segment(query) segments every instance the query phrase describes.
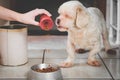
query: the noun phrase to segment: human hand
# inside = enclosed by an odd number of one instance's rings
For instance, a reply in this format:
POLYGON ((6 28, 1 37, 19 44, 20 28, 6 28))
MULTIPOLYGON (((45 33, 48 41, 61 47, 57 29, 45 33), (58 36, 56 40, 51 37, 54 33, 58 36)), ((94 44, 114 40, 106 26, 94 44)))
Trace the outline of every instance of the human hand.
POLYGON ((49 16, 52 16, 47 10, 43 9, 35 9, 33 10, 23 14, 22 13, 20 17, 19 15, 19 20, 18 21, 26 24, 30 24, 34 25, 39 26, 39 22, 35 21, 35 17, 38 15, 43 14, 45 14, 49 16))

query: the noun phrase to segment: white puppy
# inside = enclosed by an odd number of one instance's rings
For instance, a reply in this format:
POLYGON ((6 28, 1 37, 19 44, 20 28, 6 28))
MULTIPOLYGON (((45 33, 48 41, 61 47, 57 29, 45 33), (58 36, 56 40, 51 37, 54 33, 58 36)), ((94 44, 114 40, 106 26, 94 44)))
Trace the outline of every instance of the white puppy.
POLYGON ((58 11, 59 15, 56 20, 56 24, 59 31, 67 31, 68 33, 67 47, 68 57, 61 65, 63 67, 69 67, 73 65, 73 63, 75 56, 75 51, 84 50, 89 50, 88 64, 94 66, 98 66, 101 64, 96 60, 95 55, 95 54, 100 52, 101 48, 101 34, 102 36, 103 41, 105 48, 106 52, 107 51, 111 49, 108 39, 108 34, 105 22, 103 15, 99 9, 92 7, 87 8, 82 5, 79 1, 69 1, 64 3, 59 7, 58 11))

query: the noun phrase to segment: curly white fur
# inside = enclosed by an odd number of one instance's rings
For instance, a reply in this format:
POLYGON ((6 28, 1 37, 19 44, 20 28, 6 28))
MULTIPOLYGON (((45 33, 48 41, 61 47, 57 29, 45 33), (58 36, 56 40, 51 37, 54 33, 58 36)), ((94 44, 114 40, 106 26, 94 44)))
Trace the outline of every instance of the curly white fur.
POLYGON ((66 61, 61 65, 64 67, 69 67, 73 65, 73 63, 75 56, 75 50, 80 48, 81 49, 89 50, 88 64, 95 66, 99 66, 100 65, 98 61, 96 60, 95 55, 97 52, 98 54, 101 49, 101 35, 102 35, 106 51, 111 48, 109 42, 107 38, 108 36, 108 34, 105 22, 104 17, 102 13, 99 9, 92 7, 87 8, 82 5, 83 4, 78 1, 69 1, 64 3, 59 7, 58 12, 60 15, 57 17, 56 22, 57 27, 58 25, 58 30, 63 31, 67 31, 68 33, 67 47, 68 57, 66 61))

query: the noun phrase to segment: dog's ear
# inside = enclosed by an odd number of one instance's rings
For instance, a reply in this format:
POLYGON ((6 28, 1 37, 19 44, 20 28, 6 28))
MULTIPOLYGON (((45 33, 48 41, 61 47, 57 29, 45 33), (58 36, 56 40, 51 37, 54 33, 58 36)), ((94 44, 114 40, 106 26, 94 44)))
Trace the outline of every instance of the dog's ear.
POLYGON ((75 20, 76 27, 80 28, 84 27, 88 24, 89 20, 89 16, 86 11, 80 8, 77 8, 76 13, 76 22, 75 20))

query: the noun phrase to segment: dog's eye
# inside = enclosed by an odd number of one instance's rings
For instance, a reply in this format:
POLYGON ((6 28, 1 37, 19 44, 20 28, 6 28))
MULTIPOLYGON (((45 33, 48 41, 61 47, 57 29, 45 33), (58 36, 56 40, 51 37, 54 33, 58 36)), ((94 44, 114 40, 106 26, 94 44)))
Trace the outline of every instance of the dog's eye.
POLYGON ((65 15, 65 17, 70 17, 67 15, 65 15))
POLYGON ((69 16, 70 15, 65 14, 64 16, 67 18, 73 18, 69 16))

